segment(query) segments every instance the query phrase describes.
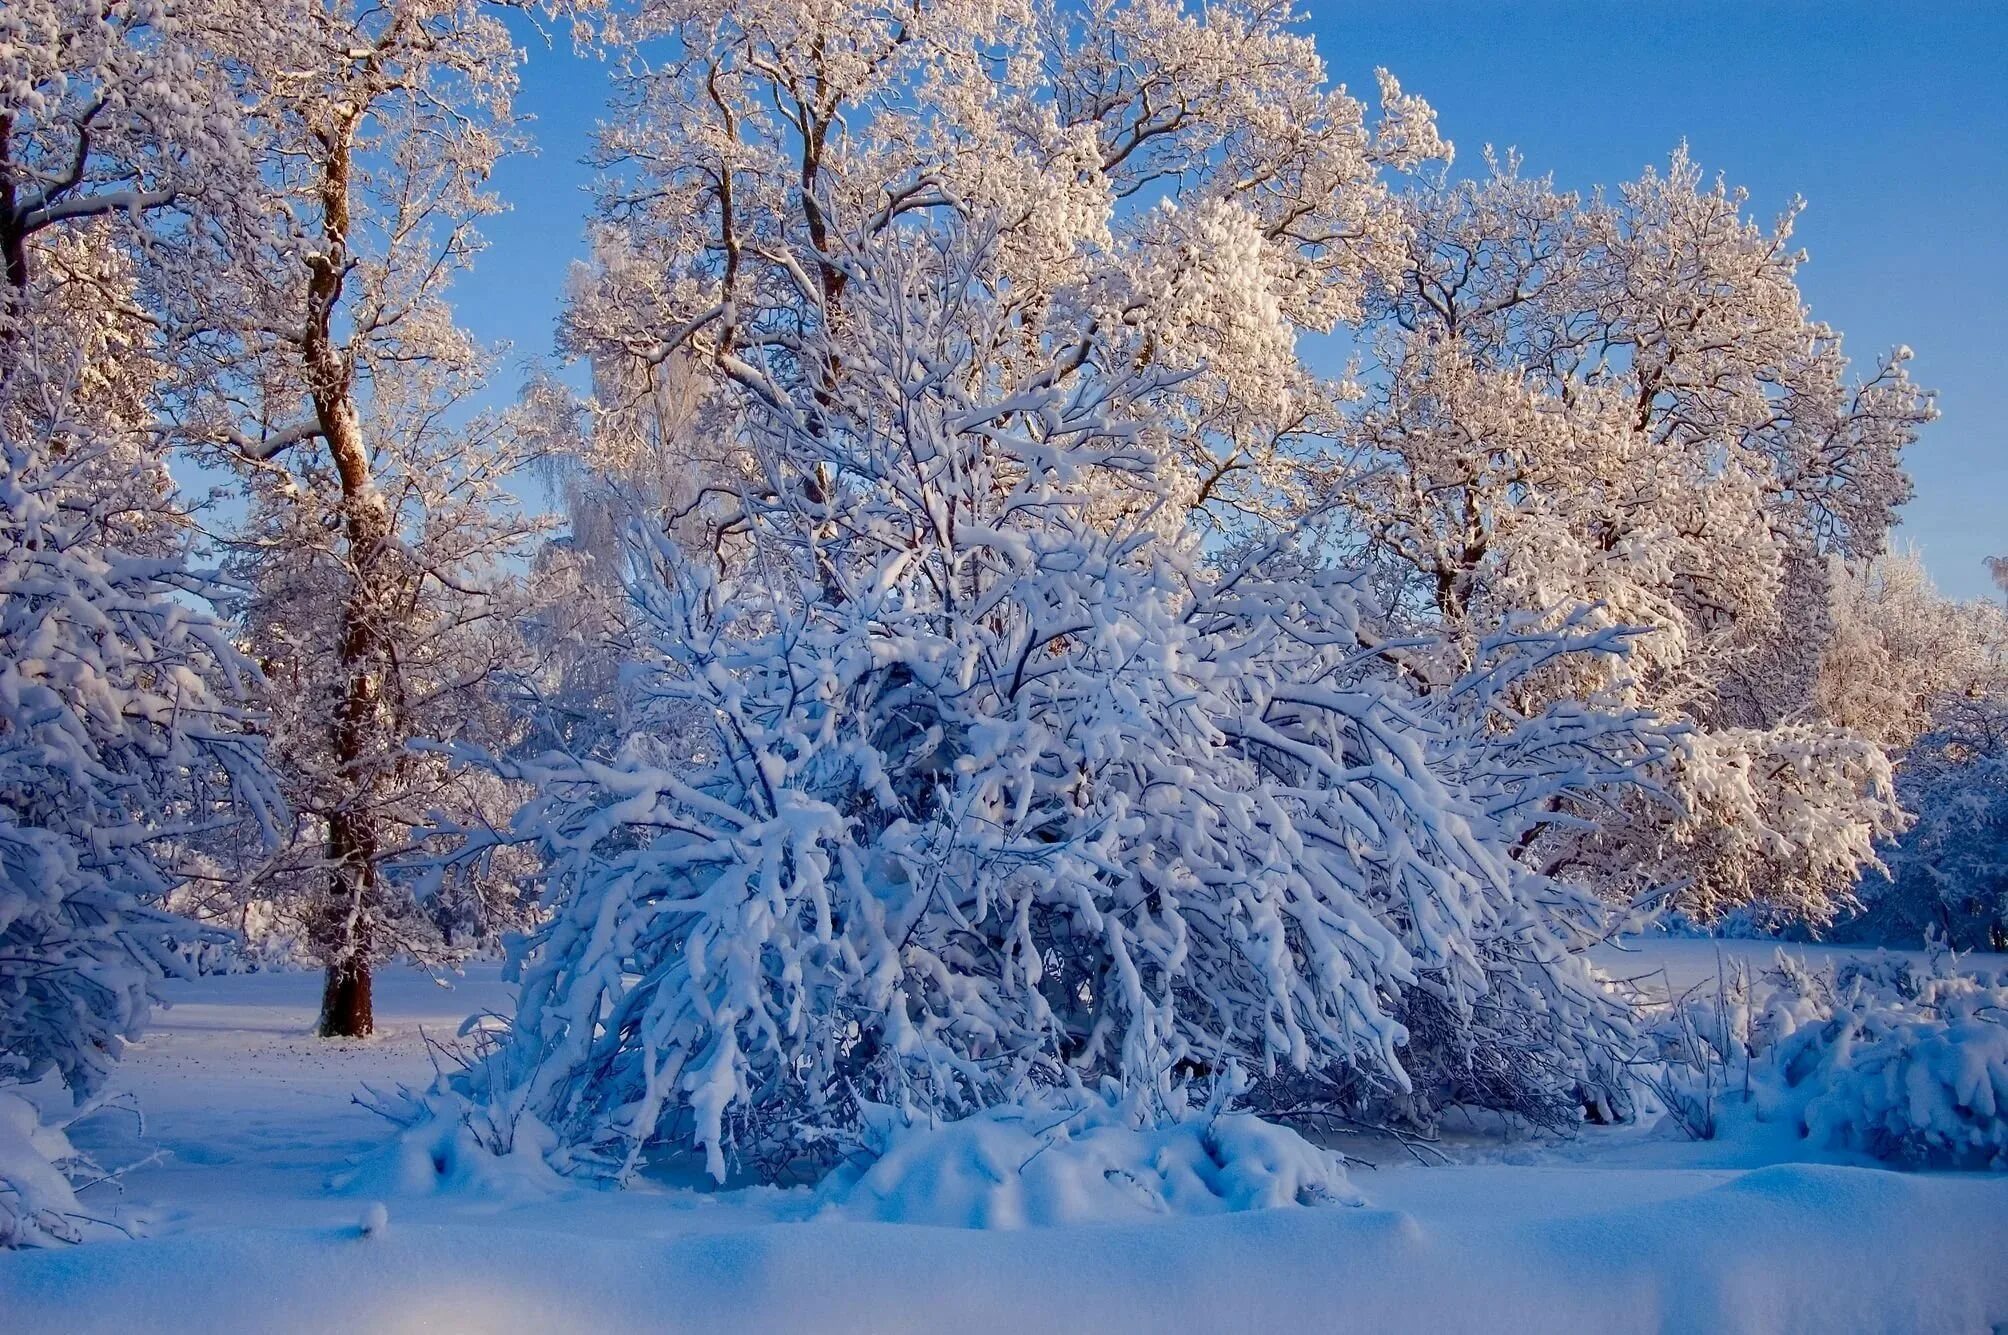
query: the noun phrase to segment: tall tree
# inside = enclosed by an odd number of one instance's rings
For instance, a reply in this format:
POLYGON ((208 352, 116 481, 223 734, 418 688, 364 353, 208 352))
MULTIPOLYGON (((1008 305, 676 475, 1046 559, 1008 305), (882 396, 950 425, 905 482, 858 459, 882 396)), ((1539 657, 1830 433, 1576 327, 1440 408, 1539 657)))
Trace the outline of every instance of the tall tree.
POLYGON ((228 270, 182 298, 191 314, 181 355, 200 366, 182 424, 244 479, 251 514, 233 544, 259 595, 248 619, 252 649, 282 688, 275 752, 304 823, 302 856, 263 875, 266 890, 287 899, 292 885, 313 884, 306 930, 327 971, 321 1032, 345 1037, 372 1031, 371 966, 389 952, 430 950, 435 944, 411 901, 412 875, 396 870, 433 807, 456 820, 479 821, 481 783, 411 749, 418 738, 493 740, 508 725, 493 692, 522 651, 513 627, 521 588, 507 567, 538 527, 514 508, 505 481, 528 462, 525 441, 502 420, 463 421, 486 354, 452 322, 446 287, 479 249, 476 223, 502 206, 484 187, 497 156, 514 148, 516 52, 500 19, 476 0, 375 5, 337 0, 253 24, 221 54, 258 75, 247 122, 259 154, 258 219, 214 219, 213 241, 228 270))
POLYGON ((1633 658, 1595 678, 1549 679, 1548 698, 1596 694, 1685 723, 1688 736, 1661 780, 1671 801, 1636 798, 1625 812, 1597 814, 1595 828, 1530 851, 1547 868, 1589 877, 1617 895, 1668 892, 1686 910, 1707 918, 1757 899, 1817 922, 1829 919, 1898 817, 1887 758, 1873 739, 1822 713, 1815 685, 1831 638, 1829 561, 1875 557, 1909 487, 1899 456, 1934 411, 1908 377, 1902 348, 1853 381, 1836 333, 1807 317, 1796 285, 1790 214, 1769 230, 1746 218, 1743 196, 1704 179, 1684 151, 1608 199, 1569 196, 1499 160, 1478 180, 1438 179, 1406 197, 1406 257, 1372 299, 1367 397, 1342 430, 1356 448, 1330 488, 1352 514, 1347 528, 1405 592, 1417 618, 1471 638, 1508 612, 1562 615, 1589 601, 1609 623, 1646 627, 1633 658))
MULTIPOLYGON (((1174 515, 1191 511, 1223 533, 1284 512, 1336 394, 1293 355, 1297 330, 1326 328, 1361 309, 1373 271, 1398 263, 1403 226, 1380 172, 1444 154, 1428 107, 1382 76, 1377 124, 1346 90, 1329 88, 1319 54, 1282 5, 1232 3, 1197 14, 1173 2, 872 5, 648 0, 608 23, 628 56, 616 81, 616 113, 601 136, 603 222, 565 318, 565 349, 593 358, 599 387, 638 404, 681 355, 723 381, 756 389, 814 311, 841 309, 847 279, 831 238, 839 214, 862 236, 949 210, 992 219, 1009 306, 1029 324, 1075 318, 1087 334, 1114 325, 1153 331, 1134 355, 1187 371, 1176 411, 1156 423, 1174 515)), ((1007 365, 1023 353, 1021 332, 1007 322, 984 353, 1007 365)))

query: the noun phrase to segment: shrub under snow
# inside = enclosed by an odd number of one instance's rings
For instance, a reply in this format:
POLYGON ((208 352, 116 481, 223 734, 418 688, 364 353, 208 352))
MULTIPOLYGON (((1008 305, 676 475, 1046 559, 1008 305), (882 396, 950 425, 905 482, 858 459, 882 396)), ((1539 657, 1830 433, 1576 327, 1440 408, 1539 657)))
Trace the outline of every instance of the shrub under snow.
POLYGON ((1932 727, 1914 741, 1899 772, 1898 791, 1907 809, 1916 813, 1916 823, 1886 850, 1887 872, 1865 875, 1859 892, 1866 905, 1860 918, 1846 927, 1856 939, 1909 944, 1938 933, 1957 949, 1998 950, 2008 948, 2008 695, 1960 697, 1943 702, 1932 727))
POLYGON ((1558 659, 1623 652, 1623 631, 1514 623, 1461 649, 1466 661, 1432 682, 1417 665, 1458 661, 1449 647, 1389 636, 1363 577, 1325 568, 1287 531, 1229 561, 1163 518, 1148 424, 1179 375, 1116 349, 1065 378, 984 355, 973 339, 1006 315, 986 293, 988 244, 962 232, 883 235, 851 259, 842 347, 826 350, 841 390, 806 379, 789 399, 748 402, 744 444, 766 480, 743 496, 747 568, 733 576, 655 533, 636 538, 631 587, 644 649, 628 673, 635 733, 611 756, 552 755, 499 767, 537 790, 509 833, 545 856, 549 920, 526 943, 519 1010, 502 1042, 459 1082, 483 1138, 507 1153, 519 1126, 553 1134, 557 1167, 625 1178, 652 1144, 696 1148, 719 1178, 735 1156, 776 1177, 855 1146, 872 1102, 948 1121, 1059 1088, 1114 1086, 1171 1108, 1252 1076, 1290 1105, 1417 1120, 1462 1097, 1568 1106, 1619 1098, 1608 1059, 1628 1020, 1574 952, 1605 923, 1593 897, 1523 867, 1513 849, 1568 799, 1624 788, 1658 740, 1645 721, 1562 705, 1524 711, 1517 687, 1558 659))
POLYGON ((985 1229, 1038 1227, 1280 1207, 1360 1203, 1338 1155, 1313 1145, 1295 1132, 1246 1114, 1201 1113, 1158 1123, 1131 1104, 1090 1097, 1001 1106, 946 1124, 906 1123, 892 1108, 868 1108, 866 1146, 876 1157, 853 1183, 839 1177, 828 1193, 845 1215, 875 1220, 985 1229))
POLYGON ((77 1201, 75 1177, 94 1172, 95 1165, 72 1146, 65 1131, 70 1120, 52 1116, 25 1088, 0 1085, 0 1249, 81 1241, 110 1230, 77 1201))
POLYGON ((1786 1123, 1823 1148, 1859 1151, 1906 1167, 2008 1169, 2008 977, 1959 968, 1945 955, 1923 968, 1892 956, 1851 963, 1831 972, 1810 972, 1781 953, 1769 994, 1754 1005, 1745 979, 1684 1002, 1659 1026, 1675 1064, 1665 1091, 1677 1120, 1693 1134, 1714 1135, 1718 1107, 1734 1107, 1744 1087, 1758 1120, 1786 1123))
POLYGON ((1799 1117, 1808 1137, 1830 1146, 1858 1149, 1880 1158, 1919 1167, 2008 1168, 2008 979, 1938 969, 1928 974, 1899 969, 1889 978, 1841 973, 1831 1015, 1795 1030, 1780 1042, 1772 1061, 1788 1085, 1807 1094, 1799 1117))

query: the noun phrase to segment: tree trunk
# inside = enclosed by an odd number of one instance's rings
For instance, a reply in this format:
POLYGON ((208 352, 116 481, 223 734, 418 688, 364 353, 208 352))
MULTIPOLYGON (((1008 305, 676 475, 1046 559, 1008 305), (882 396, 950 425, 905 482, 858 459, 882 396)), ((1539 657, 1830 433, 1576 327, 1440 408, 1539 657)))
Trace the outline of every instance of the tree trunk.
POLYGON ((346 597, 336 656, 344 677, 341 696, 330 720, 332 750, 344 798, 327 819, 327 851, 332 867, 330 891, 318 943, 328 964, 320 1031, 323 1036, 358 1037, 372 1033, 371 974, 375 945, 373 925, 381 845, 372 792, 384 742, 380 682, 387 610, 383 591, 392 526, 385 503, 372 486, 371 461, 354 398, 353 361, 335 338, 335 316, 348 266, 350 148, 357 118, 353 111, 317 134, 326 151, 319 188, 324 249, 308 257, 307 317, 302 348, 309 393, 341 490, 341 513, 352 583, 346 597))
POLYGON ((4 267, 4 309, 0 312, 0 348, 13 343, 18 333, 15 324, 23 310, 30 277, 25 233, 17 198, 16 173, 10 156, 14 117, 10 114, 0 114, 0 267, 4 267))
POLYGON ((367 812, 339 811, 329 816, 326 846, 332 865, 329 897, 315 926, 316 942, 327 964, 319 1031, 322 1037, 364 1037, 373 1032, 371 914, 374 904, 376 846, 374 824, 367 812))
POLYGON ((370 1036, 374 1031, 373 1014, 372 971, 367 958, 359 954, 345 960, 331 961, 327 966, 319 1027, 319 1036, 352 1038, 370 1036))

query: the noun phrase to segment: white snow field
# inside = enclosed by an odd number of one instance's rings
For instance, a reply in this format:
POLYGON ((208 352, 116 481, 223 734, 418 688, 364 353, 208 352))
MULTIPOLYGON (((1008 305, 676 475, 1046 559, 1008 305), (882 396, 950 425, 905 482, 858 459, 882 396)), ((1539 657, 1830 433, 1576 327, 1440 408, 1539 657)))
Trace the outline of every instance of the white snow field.
MULTIPOLYGON (((1704 1145, 1645 1128, 1592 1129, 1563 1146, 1469 1136, 1444 1146, 1453 1163, 1425 1167, 1386 1141, 1339 1146, 1378 1165, 1351 1170, 1358 1206, 1334 1191, 1326 1204, 1118 1223, 988 1230, 873 1221, 898 1210, 826 1208, 809 1188, 713 1191, 662 1182, 617 1192, 452 1164, 413 1193, 381 1153, 348 1189, 330 1186, 388 1138, 388 1124, 350 1100, 362 1085, 424 1080, 431 1071, 421 1030, 446 1037, 470 1010, 510 1005, 492 966, 442 987, 412 971, 386 971, 378 985, 379 1038, 345 1045, 311 1037, 319 978, 304 973, 218 977, 168 986, 173 1003, 119 1073, 147 1113, 144 1136, 123 1116, 82 1124, 74 1138, 108 1165, 159 1153, 123 1178, 123 1208, 148 1220, 145 1238, 0 1255, 0 1332, 165 1331, 840 1331, 844 1332, 1627 1331, 1988 1332, 2008 1326, 2008 1175, 1897 1172, 1810 1149, 1778 1128, 1751 1126, 1704 1145)), ((1678 988, 1715 977, 1718 944, 1680 940, 1601 961, 1626 977, 1661 969, 1678 988)), ((1726 956, 1767 961, 1771 944, 1732 943, 1726 956)))

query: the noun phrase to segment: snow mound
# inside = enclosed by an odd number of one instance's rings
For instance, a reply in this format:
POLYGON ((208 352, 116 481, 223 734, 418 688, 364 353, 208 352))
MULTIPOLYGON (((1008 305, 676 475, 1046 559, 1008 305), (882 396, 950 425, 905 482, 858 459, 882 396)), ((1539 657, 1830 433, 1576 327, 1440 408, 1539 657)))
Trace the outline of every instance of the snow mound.
POLYGON ((1792 1033, 1779 1047, 1776 1060, 1787 1081, 1808 1093, 1801 1116, 1806 1135, 1817 1143, 1860 1150, 1885 1160, 1918 1167, 2008 1169, 2008 985, 2003 979, 1940 970, 1923 976, 1911 970, 1894 977, 1861 976, 1844 982, 1830 1018, 1792 1033))
POLYGON ((20 1094, 0 1088, 0 1248, 79 1240, 74 1221, 82 1214, 67 1175, 59 1165, 75 1161, 76 1154, 60 1126, 44 1121, 41 1109, 20 1094))
POLYGON ((356 1160, 352 1167, 329 1180, 330 1189, 344 1194, 369 1197, 408 1197, 444 1194, 513 1202, 537 1199, 568 1190, 566 1181, 549 1166, 545 1156, 557 1138, 527 1117, 517 1124, 512 1150, 496 1154, 482 1145, 455 1108, 436 1099, 422 1099, 398 1111, 406 1126, 388 1142, 356 1160))
POLYGON ((868 1134, 878 1157, 859 1176, 837 1178, 826 1191, 836 1212, 857 1219, 979 1229, 1014 1229, 1143 1220, 1156 1216, 1209 1215, 1296 1205, 1362 1204, 1338 1156, 1311 1144, 1295 1132, 1246 1114, 1205 1115, 1149 1126, 1126 1104, 1091 1101, 1073 1106, 1004 1106, 949 1123, 906 1125, 892 1109, 875 1108, 868 1134))

